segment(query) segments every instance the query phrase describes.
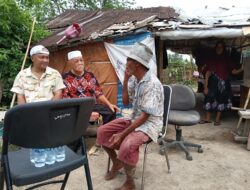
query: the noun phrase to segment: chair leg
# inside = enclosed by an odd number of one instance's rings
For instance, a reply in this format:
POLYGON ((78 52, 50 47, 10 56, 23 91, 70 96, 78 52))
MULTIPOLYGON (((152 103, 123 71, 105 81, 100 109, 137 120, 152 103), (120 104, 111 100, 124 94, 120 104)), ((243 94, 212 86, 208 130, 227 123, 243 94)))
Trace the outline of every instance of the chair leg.
POLYGON ((240 129, 241 123, 243 119, 240 115, 236 128, 231 131, 231 132, 234 136, 238 136, 242 134, 241 133, 240 129))
POLYGON ((246 119, 245 122, 243 131, 243 135, 242 136, 248 137, 249 132, 248 123, 248 119, 246 119))
POLYGON ((9 167, 8 163, 8 159, 7 157, 2 155, 3 168, 4 172, 3 170, 4 174, 4 178, 6 182, 6 188, 7 190, 11 190, 13 189, 11 179, 9 167))
POLYGON ((242 121, 242 117, 240 117, 237 125, 236 130, 239 129, 240 125, 242 121))
POLYGON ((86 155, 86 163, 84 165, 86 178, 87 182, 88 190, 93 190, 92 182, 91 177, 89 166, 87 154, 85 141, 84 140, 82 136, 80 143, 81 143, 81 147, 82 155, 86 155))
POLYGON ((109 156, 108 158, 107 171, 108 174, 110 170, 110 168, 111 158, 109 156))
POLYGON ((193 160, 191 155, 183 143, 184 142, 179 141, 179 143, 178 144, 182 151, 184 151, 186 155, 186 159, 190 161, 192 161, 193 160))
POLYGON ((68 179, 70 172, 66 173, 64 178, 63 181, 62 185, 61 186, 60 190, 64 190, 65 187, 68 180, 68 179))
POLYGON ((170 164, 167 151, 167 143, 163 140, 162 139, 164 153, 165 155, 166 160, 168 169, 168 173, 170 173, 170 164))
POLYGON ((4 168, 1 164, 0 171, 0 190, 3 190, 4 188, 4 168))
POLYGON ((186 146, 197 148, 199 149, 203 147, 202 146, 198 144, 191 143, 183 141, 185 142, 182 143, 186 146))
POLYGON ((177 147, 175 146, 181 141, 177 141, 173 140, 173 141, 169 143, 165 142, 167 148, 177 147))
POLYGON ((63 180, 54 180, 52 181, 48 181, 37 184, 29 187, 24 190, 30 190, 37 189, 39 187, 52 184, 63 183, 63 180))
POLYGON ((85 169, 85 173, 87 182, 88 190, 93 190, 92 182, 90 172, 88 161, 84 166, 85 169))
POLYGON ((141 186, 141 190, 144 190, 144 172, 146 169, 146 165, 147 153, 148 143, 146 143, 144 151, 143 167, 142 173, 141 186))

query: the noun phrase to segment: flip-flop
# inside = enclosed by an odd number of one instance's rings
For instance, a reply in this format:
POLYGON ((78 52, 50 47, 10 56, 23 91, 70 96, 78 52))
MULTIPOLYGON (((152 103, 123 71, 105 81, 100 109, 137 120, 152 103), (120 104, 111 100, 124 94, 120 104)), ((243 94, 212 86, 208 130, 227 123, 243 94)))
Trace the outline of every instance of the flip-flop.
POLYGON ((201 124, 212 123, 212 121, 202 120, 198 123, 201 124))
POLYGON ((215 121, 214 124, 214 126, 218 126, 222 124, 221 123, 219 120, 219 122, 215 121))

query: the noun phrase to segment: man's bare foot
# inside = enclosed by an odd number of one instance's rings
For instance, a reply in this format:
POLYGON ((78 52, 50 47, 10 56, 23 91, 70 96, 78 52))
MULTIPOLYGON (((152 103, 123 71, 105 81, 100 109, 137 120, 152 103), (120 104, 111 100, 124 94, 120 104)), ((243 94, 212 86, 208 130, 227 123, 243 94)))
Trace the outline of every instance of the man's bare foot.
POLYGON ((123 168, 123 163, 121 161, 117 161, 117 163, 114 163, 110 171, 106 174, 104 178, 106 179, 104 180, 108 180, 106 181, 114 179, 117 175, 119 171, 119 170, 123 168))
POLYGON ((136 187, 133 179, 129 179, 131 180, 126 180, 124 184, 120 187, 115 189, 116 190, 135 190, 136 187))

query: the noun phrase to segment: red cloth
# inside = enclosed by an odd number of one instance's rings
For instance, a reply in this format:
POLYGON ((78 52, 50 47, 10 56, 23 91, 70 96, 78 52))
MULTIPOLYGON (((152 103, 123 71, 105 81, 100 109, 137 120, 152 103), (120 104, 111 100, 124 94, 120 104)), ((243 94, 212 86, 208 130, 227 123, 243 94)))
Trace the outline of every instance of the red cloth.
MULTIPOLYGON (((139 148, 141 145, 149 140, 149 137, 144 133, 140 131, 133 131, 125 137, 119 148, 117 158, 126 164, 133 166, 137 166, 136 165, 139 159, 139 148)), ((99 127, 97 133, 97 137, 96 144, 101 145, 106 147, 110 147, 111 142, 108 140, 113 136, 111 135, 119 133, 121 132, 125 129, 131 124, 131 120, 126 120, 122 118, 119 118, 99 127)))
POLYGON ((233 67, 233 64, 228 55, 226 54, 219 55, 215 54, 216 55, 212 56, 208 63, 207 68, 208 71, 212 72, 217 75, 220 79, 224 80, 228 79, 229 76, 232 71, 233 67))

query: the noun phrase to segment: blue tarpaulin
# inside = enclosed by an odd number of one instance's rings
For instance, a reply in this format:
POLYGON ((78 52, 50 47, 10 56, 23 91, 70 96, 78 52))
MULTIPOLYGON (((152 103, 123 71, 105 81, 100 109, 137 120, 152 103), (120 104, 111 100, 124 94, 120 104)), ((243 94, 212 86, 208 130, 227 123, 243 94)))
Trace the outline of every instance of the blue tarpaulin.
MULTIPOLYGON (((142 33, 131 35, 124 37, 118 37, 113 40, 115 44, 120 45, 132 45, 145 39, 146 38, 151 36, 151 32, 144 32, 142 33)), ((123 105, 122 100, 122 84, 120 80, 118 83, 118 91, 117 102, 117 106, 122 109, 125 108, 131 108, 132 106, 133 105, 125 106, 123 105)), ((119 117, 122 115, 118 114, 117 117, 119 117)))

